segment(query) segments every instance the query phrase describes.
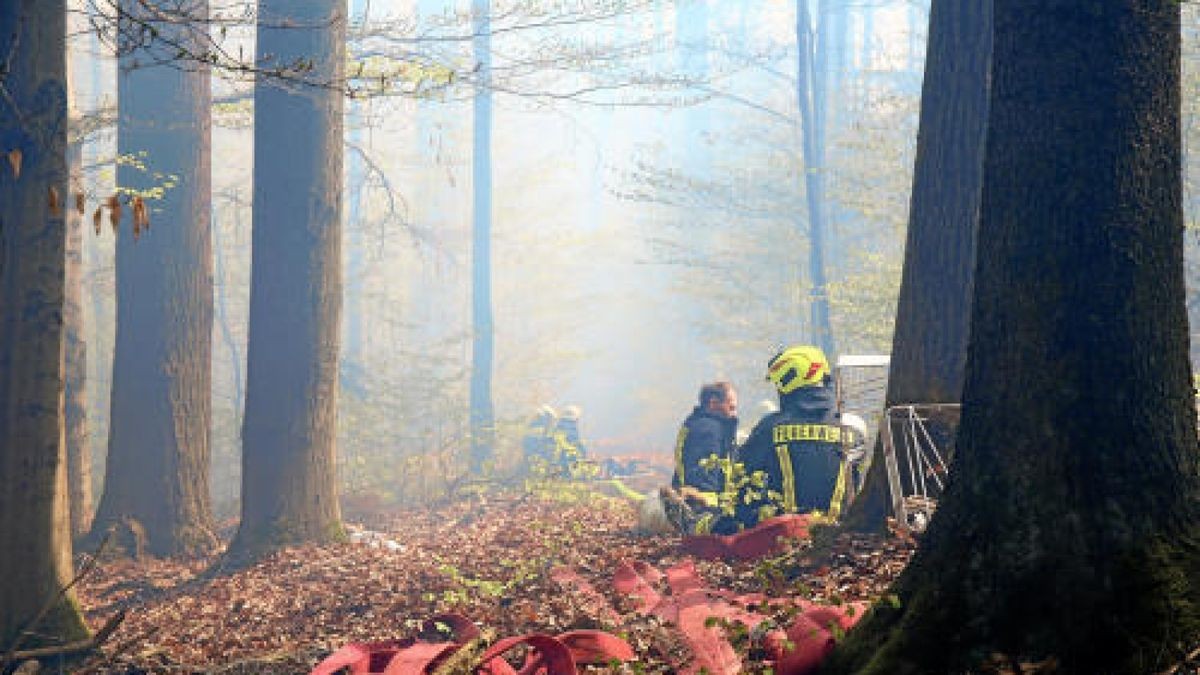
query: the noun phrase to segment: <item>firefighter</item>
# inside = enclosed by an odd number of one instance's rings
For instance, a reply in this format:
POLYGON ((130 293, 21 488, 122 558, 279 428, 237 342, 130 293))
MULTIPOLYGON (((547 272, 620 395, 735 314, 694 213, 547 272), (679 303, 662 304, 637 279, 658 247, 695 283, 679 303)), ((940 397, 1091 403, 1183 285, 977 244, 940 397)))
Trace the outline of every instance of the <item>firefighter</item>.
POLYGON ((725 489, 727 465, 732 459, 737 429, 737 396, 732 384, 723 381, 704 385, 699 392, 698 404, 683 423, 677 435, 675 446, 675 469, 670 488, 665 488, 659 493, 673 522, 685 532, 703 531, 711 520, 710 513, 718 507, 720 493, 725 489))
POLYGON ((583 462, 586 458, 586 449, 581 440, 579 429, 579 422, 581 415, 581 407, 574 405, 568 405, 563 410, 554 428, 553 434, 554 444, 554 455, 559 475, 566 477, 579 478, 587 476, 579 475, 583 462))
POLYGON ((828 360, 818 347, 803 345, 786 348, 768 363, 767 380, 773 383, 779 396, 780 410, 765 417, 755 426, 745 444, 739 449, 733 477, 737 494, 734 508, 738 523, 743 527, 750 527, 767 518, 786 513, 811 513, 828 520, 837 520, 846 494, 847 473, 844 448, 853 447, 856 442, 854 431, 839 422, 828 360))
POLYGON ((556 411, 550 405, 542 405, 537 410, 526 428, 522 443, 526 466, 531 476, 544 476, 549 474, 555 461, 555 455, 556 443, 554 437, 558 417, 556 411))

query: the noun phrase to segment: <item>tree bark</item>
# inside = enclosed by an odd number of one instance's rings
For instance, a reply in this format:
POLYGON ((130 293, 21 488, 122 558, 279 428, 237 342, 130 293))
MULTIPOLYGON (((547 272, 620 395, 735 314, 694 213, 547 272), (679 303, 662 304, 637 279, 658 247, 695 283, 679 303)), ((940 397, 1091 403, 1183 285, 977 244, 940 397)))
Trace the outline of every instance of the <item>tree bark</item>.
POLYGON ((71 532, 73 536, 81 536, 89 531, 93 516, 92 460, 87 421, 86 383, 87 379, 87 353, 83 309, 83 217, 74 205, 75 195, 84 192, 82 169, 82 139, 73 139, 68 146, 68 162, 70 197, 65 213, 66 230, 63 320, 64 408, 65 440, 68 471, 68 486, 71 532))
POLYGON ((982 659, 996 653, 1009 663, 1055 661, 1060 672, 1146 673, 1162 671, 1180 661, 1200 637, 1200 469, 1188 345, 1182 261, 1180 110, 1180 5, 1170 0, 1082 3, 1071 0, 996 0, 993 68, 975 285, 956 465, 946 494, 917 555, 894 587, 900 606, 876 608, 842 646, 829 672, 910 673, 978 671, 982 659))
POLYGON ((0 105, 0 254, 0 475, 6 478, 0 487, 0 624, 0 649, 9 649, 24 629, 36 629, 36 636, 23 640, 23 645, 83 640, 88 632, 71 594, 59 594, 71 577, 71 549, 63 420, 62 315, 68 177, 66 163, 67 97, 65 51, 65 3, 60 0, 8 0, 0 4, 0 54, 8 55, 0 105), (48 607, 37 626, 28 625, 44 607, 48 607))
MULTIPOLYGON (((145 529, 147 552, 162 556, 202 554, 216 546, 209 493, 211 406, 211 344, 213 313, 212 247, 211 242, 210 79, 207 69, 195 63, 186 68, 145 64, 174 57, 174 48, 163 45, 176 42, 201 50, 188 26, 160 25, 161 36, 148 46, 123 47, 119 80, 118 152, 124 159, 118 170, 118 185, 145 198, 152 227, 139 235, 131 207, 118 233, 116 248, 117 319, 112 381, 109 444, 104 490, 89 539, 97 541, 108 527, 128 517, 145 529), (163 187, 160 199, 153 192, 163 187)), ((207 0, 198 0, 183 8, 191 16, 207 16, 207 0)), ((132 17, 147 12, 138 2, 126 0, 121 9, 132 17)))
POLYGON ((337 497, 335 442, 342 299, 343 96, 346 18, 345 0, 263 0, 259 5, 257 60, 268 68, 294 66, 299 59, 312 66, 287 83, 271 77, 259 78, 255 88, 255 147, 252 260, 246 403, 243 431, 242 521, 229 553, 233 561, 252 559, 278 546, 308 541, 329 542, 344 537, 337 497))
MULTIPOLYGON (((370 144, 370 137, 362 132, 363 127, 370 123, 370 111, 367 102, 351 101, 346 119, 351 127, 346 131, 352 150, 346 158, 346 193, 349 199, 346 224, 349 229, 349 239, 345 259, 348 268, 345 272, 344 342, 341 359, 357 371, 363 369, 364 357, 364 312, 366 305, 363 301, 365 289, 364 278, 368 272, 365 252, 367 243, 363 233, 366 226, 363 207, 363 193, 365 189, 366 163, 359 153, 367 150, 363 143, 370 144)), ((352 0, 349 4, 350 21, 357 23, 366 20, 369 4, 364 0, 352 0)), ((357 58, 352 54, 351 59, 357 58)))
POLYGON ((492 94, 490 88, 491 66, 490 41, 490 0, 473 0, 474 54, 478 66, 479 82, 474 101, 473 173, 472 314, 473 319, 472 350, 473 358, 470 395, 471 471, 480 474, 492 456, 495 433, 492 388, 494 341, 494 326, 491 290, 492 161, 492 94))
MULTIPOLYGON (((988 82, 991 58, 992 0, 980 2, 937 0, 932 4, 908 231, 895 325, 885 405, 960 402, 969 328, 971 293, 982 184, 983 156, 988 106, 988 82)), ((882 444, 878 441, 862 492, 845 517, 846 526, 861 530, 882 528, 890 507, 882 444)), ((952 430, 937 427, 934 433, 952 438, 952 430)), ((907 475, 907 467, 901 465, 901 475, 907 475)), ((896 459, 904 465, 903 452, 896 459)))
MULTIPOLYGON (((821 51, 826 48, 823 44, 814 45, 812 26, 808 0, 796 0, 797 74, 797 96, 801 127, 805 192, 808 216, 810 307, 811 316, 809 330, 812 342, 831 355, 836 353, 830 313, 825 261, 826 251, 827 221, 825 197, 824 154, 825 115, 824 74, 815 66, 816 62, 827 63, 821 51)), ((824 17, 819 15, 818 22, 824 21, 824 17)), ((819 24, 817 32, 824 34, 819 24)))
MULTIPOLYGON (((215 320, 226 348, 231 376, 233 392, 233 409, 236 422, 240 427, 241 415, 244 410, 244 381, 241 355, 238 348, 238 341, 235 337, 229 310, 229 287, 231 283, 227 262, 224 256, 219 225, 215 221, 212 229, 216 294, 214 300, 215 320)), ((229 202, 227 209, 233 222, 233 229, 235 233, 243 231, 242 209, 236 198, 229 202)))

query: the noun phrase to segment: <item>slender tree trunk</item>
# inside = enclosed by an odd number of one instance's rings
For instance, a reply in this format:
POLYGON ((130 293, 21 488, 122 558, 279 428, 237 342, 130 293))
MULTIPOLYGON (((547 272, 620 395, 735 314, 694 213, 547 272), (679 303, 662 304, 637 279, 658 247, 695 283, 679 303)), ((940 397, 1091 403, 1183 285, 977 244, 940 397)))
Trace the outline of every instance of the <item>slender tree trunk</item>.
MULTIPOLYGON (((87 276, 82 283, 90 320, 87 344, 91 347, 86 376, 90 414, 89 419, 94 423, 108 413, 111 394, 111 370, 104 367, 105 356, 110 353, 106 349, 101 326, 108 326, 113 314, 105 311, 105 300, 113 295, 96 282, 114 262, 114 256, 105 255, 99 238, 84 239, 87 276)), ((107 59, 106 49, 101 38, 93 31, 88 31, 88 50, 91 55, 87 69, 88 95, 87 108, 94 111, 103 105, 103 92, 111 84, 104 81, 104 64, 107 59)), ((95 474, 102 469, 107 456, 107 428, 89 425, 93 480, 90 488, 94 493, 87 523, 90 528, 95 512, 95 474)), ((85 193, 92 197, 91 209, 99 206, 97 196, 108 193, 107 185, 112 179, 92 171, 83 173, 85 193)), ((82 159, 84 166, 94 165, 112 153, 94 136, 84 145, 82 159)), ((82 227, 87 228, 92 224, 85 221, 82 227)), ((73 87, 80 83, 72 81, 73 87)))
POLYGON ((850 24, 850 3, 845 0, 834 0, 827 9, 829 26, 829 38, 827 51, 829 55, 829 83, 826 89, 831 93, 835 101, 843 101, 847 97, 842 93, 846 83, 846 77, 850 69, 849 46, 850 24))
MULTIPOLYGON (((712 19, 709 0, 678 0, 674 11, 675 54, 676 62, 675 67, 681 75, 691 81, 703 84, 708 81, 710 74, 709 30, 712 19)), ((677 132, 685 169, 691 173, 703 183, 711 180, 711 156, 705 134, 711 130, 709 107, 704 101, 696 105, 688 106, 681 112, 682 123, 677 132)))
POLYGON ((797 71, 798 77, 797 92, 801 126, 805 190, 808 209, 810 307, 811 312, 810 331, 812 342, 831 355, 836 352, 830 316, 825 260, 827 223, 826 219, 824 185, 824 95, 822 90, 824 78, 814 66, 816 56, 808 0, 796 0, 797 71))
POLYGON ((62 317, 68 172, 66 164, 67 96, 65 4, 60 0, 10 0, 0 4, 0 53, 7 56, 0 110, 0 171, 0 477, 0 539, 4 544, 0 559, 0 649, 8 650, 23 630, 35 631, 23 644, 80 639, 88 632, 71 594, 58 594, 71 577, 71 549, 63 420, 62 317), (48 609, 36 626, 30 624, 48 602, 48 609))
POLYGON ((277 546, 307 541, 328 542, 344 537, 337 497, 335 451, 342 294, 343 85, 347 12, 345 0, 262 0, 259 4, 257 59, 268 68, 294 66, 299 59, 313 66, 287 84, 268 77, 260 78, 255 87, 255 147, 252 264, 246 402, 243 432, 242 521, 229 553, 234 561, 249 560, 277 546))
MULTIPOLYGON (((352 147, 346 159, 346 193, 349 199, 347 211, 348 243, 345 254, 347 268, 345 284, 345 342, 342 359, 353 367, 351 372, 358 373, 363 369, 364 325, 363 279, 366 274, 364 226, 362 211, 365 169, 366 165, 359 153, 365 152, 364 139, 362 128, 369 121, 367 103, 360 101, 350 101, 347 118, 350 125, 347 135, 352 147)), ((351 22, 361 22, 365 20, 365 13, 370 5, 363 0, 351 0, 349 7, 351 22)))
MULTIPOLYGON (((71 532, 73 537, 82 536, 90 529, 93 509, 92 460, 88 434, 86 386, 87 378, 87 358, 83 295, 84 291, 83 214, 75 205, 76 196, 82 197, 85 192, 83 169, 83 145, 85 140, 76 130, 68 129, 69 208, 65 211, 66 225, 63 322, 64 416, 71 532)), ((82 99, 78 64, 80 57, 73 41, 68 39, 67 58, 69 88, 68 99, 68 121, 75 119, 82 99)), ((78 11, 68 16, 68 32, 76 35, 87 24, 78 11)), ((79 8, 79 3, 69 3, 68 11, 79 8)))
MULTIPOLYGON (((971 292, 982 185, 984 140, 987 118, 992 26, 991 1, 935 0, 931 8, 929 37, 921 104, 921 115, 903 271, 898 302, 885 406, 916 403, 960 403, 969 328, 971 292)), ((846 524, 855 529, 881 529, 890 506, 882 447, 878 442, 862 493, 846 515, 846 524)), ((903 453, 897 454, 901 475, 908 475, 903 453)), ((940 428, 935 433, 952 439, 952 431, 940 428)), ((943 428, 946 420, 933 420, 943 428)))
MULTIPOLYGON (((215 319, 227 351, 234 395, 233 404, 235 423, 240 426, 242 414, 244 410, 244 379, 242 371, 242 360, 234 334, 228 306, 230 276, 225 258, 223 245, 220 239, 220 226, 214 221, 212 231, 215 269, 215 319)), ((227 207, 233 221, 234 232, 243 232, 242 209, 235 192, 235 199, 231 201, 227 207)))
POLYGON ((1169 669, 1200 641, 1200 460, 1190 368, 1182 263, 1180 111, 1180 5, 1169 0, 1082 4, 1073 0, 996 0, 993 68, 976 273, 958 452, 949 488, 913 561, 894 586, 900 605, 876 608, 851 634, 830 672, 907 673, 979 671, 982 659, 996 653, 1009 663, 1055 661, 1059 672, 1151 673, 1169 669))
POLYGON ((872 67, 874 48, 873 42, 875 30, 873 5, 870 3, 863 3, 859 9, 862 17, 863 27, 862 38, 860 46, 860 69, 864 71, 869 71, 872 67))
POLYGON ((922 7, 922 0, 913 0, 907 3, 907 30, 906 68, 907 72, 915 74, 917 66, 920 62, 920 51, 922 43, 919 28, 922 24, 922 10, 932 4, 932 0, 924 0, 926 7, 922 7))
POLYGON ((76 138, 69 143, 68 152, 71 203, 65 212, 66 229, 63 322, 64 402, 65 441, 67 458, 71 531, 73 536, 82 536, 90 530, 93 512, 92 460, 88 434, 86 389, 87 373, 87 351, 84 333, 83 280, 83 217, 74 204, 75 195, 84 193, 82 169, 82 138, 76 138))
POLYGON ((473 236, 472 253, 473 363, 470 390, 471 452, 471 470, 479 474, 492 456, 494 439, 494 414, 492 398, 492 386, 494 339, 494 326, 491 293, 492 159, 492 112, 490 34, 490 0, 473 0, 474 54, 478 67, 479 83, 474 102, 473 165, 473 236))
MULTIPOLYGON (((118 232, 116 249, 117 321, 113 367, 109 445, 104 489, 91 535, 93 541, 115 522, 131 518, 144 528, 146 551, 160 556, 201 554, 215 547, 209 488, 211 408, 211 345, 213 310, 211 223, 210 82, 207 68, 143 65, 149 60, 172 57, 163 44, 177 41, 201 51, 189 27, 164 25, 158 40, 148 46, 123 50, 119 81, 118 153, 129 160, 118 168, 118 185, 142 194, 150 209, 151 230, 142 233, 131 213, 118 232), (161 199, 155 198, 155 188, 163 188, 161 199)), ((207 16, 207 0, 198 0, 183 7, 189 15, 207 16)), ((128 0, 121 7, 132 16, 147 12, 139 3, 128 0)))

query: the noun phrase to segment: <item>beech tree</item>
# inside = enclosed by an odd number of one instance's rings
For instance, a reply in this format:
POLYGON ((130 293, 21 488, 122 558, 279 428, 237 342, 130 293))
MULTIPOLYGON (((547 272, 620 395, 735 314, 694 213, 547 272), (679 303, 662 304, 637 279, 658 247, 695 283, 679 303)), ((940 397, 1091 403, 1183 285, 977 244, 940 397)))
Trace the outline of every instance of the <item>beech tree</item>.
MULTIPOLYGON (((118 229, 116 248, 117 317, 105 483, 93 526, 93 540, 115 522, 132 518, 144 530, 146 550, 159 556, 200 554, 215 547, 209 489, 213 299, 211 224, 211 94, 208 68, 198 63, 182 68, 168 62, 180 45, 202 50, 196 27, 185 22, 160 22, 157 37, 147 44, 132 43, 135 35, 121 33, 120 55, 118 139, 118 186, 133 205, 125 227, 118 229)), ((154 18, 142 3, 128 0, 119 8, 132 20, 154 18)), ((192 0, 185 13, 201 22, 208 13, 207 0, 192 0)))
POLYGON ((1180 4, 1171 0, 1083 3, 1068 0, 995 0, 994 48, 977 257, 957 454, 948 489, 914 558, 893 588, 900 602, 874 608, 838 651, 829 672, 910 673, 974 671, 993 654, 1010 664, 1051 661, 1060 672, 1160 672, 1180 661, 1200 637, 1200 460, 1190 366, 1182 259, 1180 104, 1180 4))
POLYGON ((346 19, 345 0, 262 0, 258 5, 257 63, 264 68, 286 68, 300 61, 311 66, 289 79, 261 77, 255 83, 254 178, 252 261, 246 400, 243 431, 242 520, 229 552, 233 559, 249 559, 272 547, 304 541, 327 542, 343 537, 336 481, 335 442, 342 293, 341 235, 342 231, 343 101, 346 19))
MULTIPOLYGON (((87 422, 87 350, 83 316, 84 263, 83 258, 83 213, 78 208, 70 208, 65 211, 66 221, 63 321, 64 405, 65 444, 68 468, 68 488, 71 531, 73 536, 84 535, 90 530, 93 512, 92 461, 87 422)), ((68 167, 70 195, 83 194, 83 137, 69 138, 68 151, 68 167)), ((77 94, 71 93, 69 103, 69 119, 76 113, 77 94)), ((76 70, 69 62, 71 89, 75 90, 76 70)))
POLYGON ((490 0, 473 0, 474 55, 479 73, 479 87, 474 98, 474 122, 472 167, 473 175, 472 300, 472 359, 470 394, 471 471, 479 472, 492 454, 495 434, 492 389, 494 330, 491 285, 492 165, 492 93, 489 87, 491 70, 490 35, 490 0))
MULTIPOLYGON (((987 114, 992 25, 991 0, 966 3, 955 0, 935 0, 932 5, 915 165, 903 269, 894 330, 885 406, 916 403, 960 403, 968 334, 969 313, 982 182, 984 136, 987 114)), ((878 442, 862 493, 852 506, 845 521, 856 530, 881 528, 888 509, 888 490, 882 446, 878 442)))
POLYGON ((66 6, 62 0, 10 0, 0 3, 0 54, 5 54, 5 68, 0 74, 0 151, 4 156, 0 162, 0 477, 0 541, 5 542, 0 558, 0 648, 7 650, 17 641, 24 644, 85 638, 87 629, 70 593, 61 593, 72 574, 62 407, 63 397, 62 351, 65 224, 68 184, 67 163, 66 6))
POLYGON ((827 17, 824 1, 818 5, 816 34, 814 35, 808 0, 796 0, 797 74, 797 103, 800 116, 809 245, 810 324, 809 331, 812 341, 829 354, 836 353, 829 308, 826 266, 826 256, 828 228, 825 183, 826 110, 827 106, 825 89, 828 45, 827 17))

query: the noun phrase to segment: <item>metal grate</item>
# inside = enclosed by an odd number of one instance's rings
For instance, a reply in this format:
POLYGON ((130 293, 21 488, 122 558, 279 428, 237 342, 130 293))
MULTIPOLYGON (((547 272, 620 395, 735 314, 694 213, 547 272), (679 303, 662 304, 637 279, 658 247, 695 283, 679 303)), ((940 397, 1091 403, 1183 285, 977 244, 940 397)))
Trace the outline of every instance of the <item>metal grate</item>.
POLYGON ((886 411, 886 423, 881 426, 884 456, 893 509, 897 522, 916 531, 923 531, 936 509, 937 499, 944 489, 952 450, 953 435, 957 425, 961 404, 929 403, 890 406, 886 411))
POLYGON ((875 434, 879 428, 884 404, 890 359, 888 355, 847 355, 839 357, 835 366, 834 377, 837 394, 837 406, 839 412, 857 414, 865 420, 870 434, 865 445, 871 449, 875 441, 875 434))

